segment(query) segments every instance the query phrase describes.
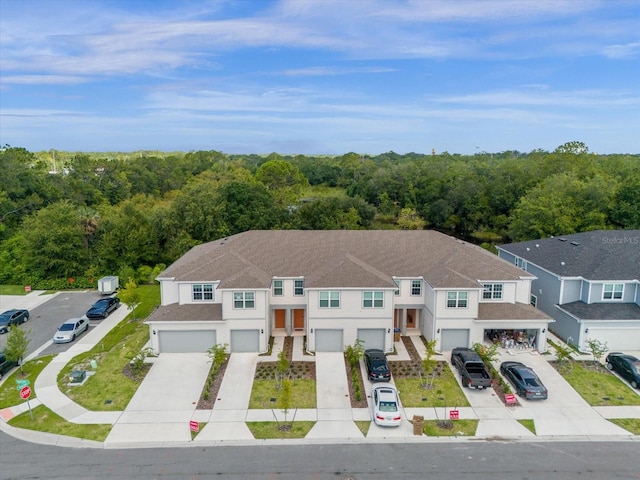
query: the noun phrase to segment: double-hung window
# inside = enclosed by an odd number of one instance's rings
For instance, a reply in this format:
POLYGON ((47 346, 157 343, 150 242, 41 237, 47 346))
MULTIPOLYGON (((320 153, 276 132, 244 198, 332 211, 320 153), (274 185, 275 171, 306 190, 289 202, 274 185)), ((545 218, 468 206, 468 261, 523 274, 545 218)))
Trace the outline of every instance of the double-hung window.
POLYGON ((319 291, 319 308, 340 308, 340 291, 319 291))
POLYGON ((623 297, 624 284, 620 283, 605 283, 603 289, 603 300, 621 300, 623 297))
POLYGON ((214 299, 213 292, 213 284, 192 284, 192 297, 193 301, 211 301, 214 299))
POLYGON ((294 280, 294 295, 299 296, 305 295, 304 294, 304 280, 294 280))
POLYGON ((394 279, 394 281, 396 285, 397 289, 394 291, 394 295, 397 296, 401 295, 400 294, 400 281, 396 279, 394 279))
POLYGON ((484 284, 483 299, 488 300, 501 300, 503 295, 503 284, 497 283, 495 284, 484 284))
POLYGON ((283 296, 283 280, 273 280, 273 295, 276 296, 283 296))
POLYGON ((411 295, 414 296, 418 296, 422 294, 422 284, 421 280, 412 280, 411 285, 411 295))
POLYGON ((468 292, 462 291, 448 291, 447 294, 447 308, 467 308, 468 304, 468 292))
POLYGON ((363 308, 384 308, 384 291, 363 291, 363 308))
POLYGON ((251 309, 255 308, 255 292, 249 291, 243 291, 239 292, 233 292, 234 304, 234 309, 251 309))

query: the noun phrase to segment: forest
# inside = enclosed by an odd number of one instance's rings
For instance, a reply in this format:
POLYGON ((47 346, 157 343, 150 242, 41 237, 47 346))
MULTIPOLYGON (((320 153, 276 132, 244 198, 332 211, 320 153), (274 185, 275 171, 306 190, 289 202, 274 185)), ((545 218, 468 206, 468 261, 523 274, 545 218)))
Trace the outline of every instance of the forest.
POLYGON ((19 147, 4 146, 0 152, 0 283, 26 285, 41 288, 94 287, 98 277, 115 274, 145 284, 194 245, 253 229, 434 229, 491 248, 497 244, 597 229, 640 229, 640 154, 594 154, 583 142, 572 141, 549 151, 478 153, 469 156, 448 153, 363 155, 351 152, 340 156, 226 154, 216 151, 114 153, 31 152, 19 147))

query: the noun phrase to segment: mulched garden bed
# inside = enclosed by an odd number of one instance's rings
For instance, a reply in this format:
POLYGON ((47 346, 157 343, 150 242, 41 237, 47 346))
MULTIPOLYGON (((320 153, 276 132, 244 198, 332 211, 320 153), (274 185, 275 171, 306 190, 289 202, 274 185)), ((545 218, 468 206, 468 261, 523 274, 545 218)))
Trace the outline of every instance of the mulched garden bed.
MULTIPOLYGON (((229 357, 228 355, 226 359, 221 365, 211 383, 209 391, 209 398, 205 400, 205 393, 203 388, 197 407, 197 409, 202 409, 207 410, 212 409, 215 402, 217 398, 220 387, 228 364, 229 357)), ((213 369, 213 363, 212 366, 213 369)))
POLYGON ((367 408, 368 406, 365 388, 364 385, 361 368, 358 367, 356 370, 357 378, 353 378, 350 366, 345 357, 345 366, 347 375, 347 379, 349 388, 349 395, 352 408, 367 408), (361 395, 361 399, 357 400, 356 392, 354 384, 354 381, 359 382, 359 384, 361 395))

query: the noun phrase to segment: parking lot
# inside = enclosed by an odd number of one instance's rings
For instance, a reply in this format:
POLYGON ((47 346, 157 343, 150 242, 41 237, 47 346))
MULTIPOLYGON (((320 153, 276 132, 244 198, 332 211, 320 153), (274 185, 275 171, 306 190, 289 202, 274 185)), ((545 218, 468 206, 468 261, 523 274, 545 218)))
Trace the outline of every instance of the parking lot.
MULTIPOLYGON (((38 356, 48 354, 59 353, 68 349, 71 344, 53 344, 51 340, 58 327, 67 319, 83 316, 93 303, 102 296, 96 291, 66 291, 51 295, 37 294, 37 292, 23 296, 0 296, 0 311, 24 308, 30 310, 30 320, 19 327, 29 332, 30 343, 27 349, 27 357, 37 352, 38 356)), ((4 349, 7 336, 3 333, 0 337, 0 352, 4 349)), ((96 325, 100 321, 91 321, 89 331, 96 325)))

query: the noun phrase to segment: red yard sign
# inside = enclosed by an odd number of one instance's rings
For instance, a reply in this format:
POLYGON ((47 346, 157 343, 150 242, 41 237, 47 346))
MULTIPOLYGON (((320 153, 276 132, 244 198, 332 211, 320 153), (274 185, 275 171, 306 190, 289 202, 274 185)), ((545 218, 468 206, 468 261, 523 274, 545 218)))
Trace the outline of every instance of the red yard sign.
POLYGON ((31 292, 31 286, 29 285, 27 285, 24 287, 25 291, 26 292, 31 292))
POLYGON ((199 432, 199 422, 195 421, 190 421, 190 430, 193 432, 199 432))
POLYGON ((451 410, 450 413, 450 419, 453 420, 458 420, 459 418, 459 410, 455 409, 457 410, 451 410))
POLYGON ((28 399, 31 395, 31 388, 28 386, 24 386, 20 391, 20 395, 21 399, 28 399))
POLYGON ((508 404, 515 404, 516 402, 516 396, 513 394, 506 394, 505 397, 505 402, 508 404))

